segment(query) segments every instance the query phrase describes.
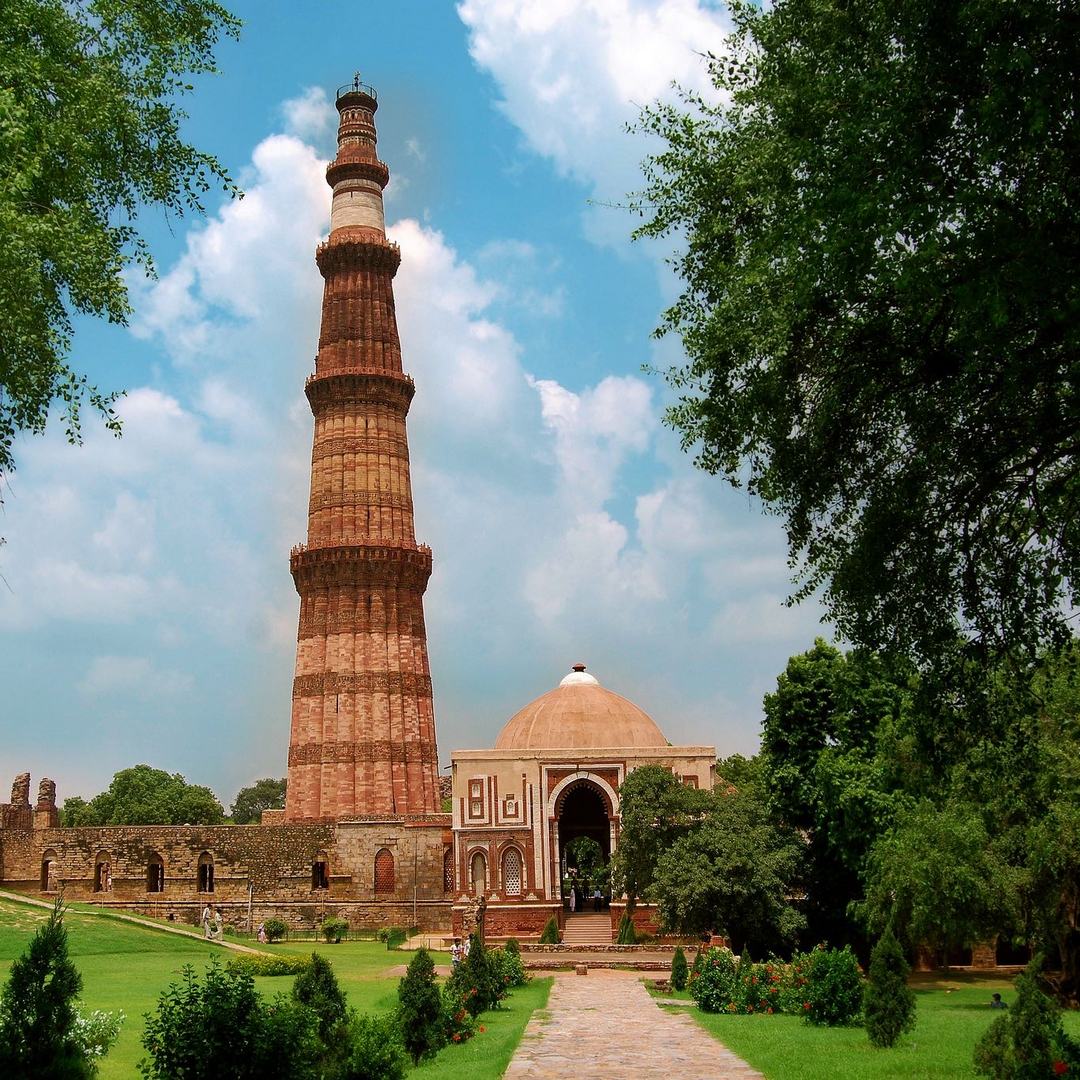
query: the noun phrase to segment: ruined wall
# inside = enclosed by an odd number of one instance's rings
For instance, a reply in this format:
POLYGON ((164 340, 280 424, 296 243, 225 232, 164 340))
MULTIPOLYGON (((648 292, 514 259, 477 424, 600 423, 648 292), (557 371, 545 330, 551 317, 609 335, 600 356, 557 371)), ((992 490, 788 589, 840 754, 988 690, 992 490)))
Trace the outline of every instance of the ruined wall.
POLYGON ((141 826, 63 829, 55 827, 0 827, 0 882, 7 887, 46 896, 62 890, 65 897, 196 923, 205 903, 220 906, 227 924, 241 927, 276 916, 297 927, 310 927, 333 913, 356 927, 418 924, 425 929, 448 929, 450 922, 450 897, 444 890, 443 861, 450 844, 449 817, 441 814, 422 818, 338 823, 261 826, 141 826), (199 871, 200 860, 213 866, 212 891, 199 871), (155 892, 153 867, 160 859, 161 889, 155 892), (380 851, 383 873, 377 882, 375 867, 380 851), (315 863, 325 862, 325 875, 316 874, 315 863))

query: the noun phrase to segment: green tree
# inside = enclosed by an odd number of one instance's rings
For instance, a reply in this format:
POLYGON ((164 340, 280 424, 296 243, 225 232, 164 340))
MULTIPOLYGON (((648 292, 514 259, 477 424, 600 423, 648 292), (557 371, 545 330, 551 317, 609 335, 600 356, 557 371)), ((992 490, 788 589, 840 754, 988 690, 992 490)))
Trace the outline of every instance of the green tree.
POLYGON ((426 949, 420 949, 409 963, 407 970, 398 987, 398 1015, 405 1048, 415 1066, 424 1058, 433 1056, 446 1042, 441 993, 435 981, 434 963, 426 949))
POLYGON ((224 822, 224 811, 213 792, 205 786, 188 784, 182 774, 171 774, 144 764, 122 770, 115 775, 108 789, 87 802, 76 797, 65 800, 61 816, 64 826, 148 825, 218 825, 224 822))
POLYGON ((872 951, 867 982, 863 996, 863 1008, 864 1022, 870 1042, 875 1046, 885 1048, 893 1046, 901 1034, 912 1030, 915 1024, 915 996, 907 984, 909 968, 900 945, 891 928, 887 926, 872 951))
POLYGON ((253 785, 240 789, 232 805, 229 816, 235 824, 259 823, 264 809, 284 809, 287 784, 287 779, 264 778, 256 781, 253 785))
POLYGON ((698 819, 707 800, 706 794, 683 784, 670 770, 654 765, 647 765, 630 772, 619 791, 621 824, 618 847, 612 862, 612 879, 614 893, 625 892, 628 898, 627 910, 632 913, 638 899, 649 899, 658 860, 661 854, 698 819))
POLYGON ((607 865, 604 860, 602 848, 598 842, 590 837, 581 836, 572 840, 566 847, 567 865, 576 869, 578 873, 578 880, 588 883, 589 887, 599 885, 603 890, 608 887, 607 865))
POLYGON ((949 949, 992 937, 998 929, 1014 920, 1010 909, 1016 894, 1010 886, 1011 873, 992 849, 986 827, 976 807, 954 801, 939 808, 925 800, 900 814, 895 826, 875 843, 868 861, 865 913, 871 930, 880 931, 891 923, 908 941, 935 949, 944 961, 949 949))
POLYGON ((331 1059, 344 1057, 348 1049, 348 1008, 346 998, 337 980, 330 962, 316 952, 312 952, 310 965, 296 977, 291 992, 292 1000, 308 1009, 316 1016, 318 1036, 324 1047, 323 1073, 331 1072, 331 1059))
POLYGON ((82 979, 69 957, 61 903, 57 900, 47 921, 34 935, 25 953, 14 961, 0 999, 0 1077, 33 1077, 39 1080, 83 1080, 94 1075, 95 1069, 76 1036, 76 1000, 82 988, 82 979))
MULTIPOLYGON (((798 832, 770 817, 760 783, 753 783, 747 774, 740 789, 719 788, 707 798, 701 817, 659 853, 652 888, 664 928, 683 934, 717 930, 729 937, 737 951, 748 945, 759 954, 791 945, 806 921, 790 898, 801 875, 805 844, 798 832)), ((724 761, 717 768, 724 776, 724 761)))
POLYGON ((88 401, 114 432, 120 430, 111 395, 100 393, 68 365, 73 314, 98 316, 123 325, 131 311, 124 274, 133 264, 152 272, 150 251, 134 225, 140 208, 157 205, 172 215, 203 211, 203 198, 213 183, 238 194, 218 160, 186 143, 179 134, 185 115, 177 102, 193 88, 187 79, 216 72, 214 50, 222 34, 237 37, 240 24, 219 4, 206 0, 6 0, 0 27, 0 157, 6 164, 0 175, 0 450, 0 475, 13 469, 12 439, 18 430, 43 431, 52 404, 60 405, 69 441, 79 440, 81 406, 88 401))
POLYGON ((1060 1007, 1039 987, 1039 972, 1042 958, 1036 958, 1016 980, 1017 1000, 1009 1011, 998 1016, 985 1032, 973 1052, 976 1073, 998 1080, 1037 1080, 1044 1077, 1071 1073, 1080 1063, 1080 1048, 1064 1033, 1060 1007), (1061 1071, 1055 1070, 1055 1062, 1068 1067, 1061 1071))
POLYGON ((862 896, 862 874, 869 847, 892 819, 907 790, 921 782, 921 766, 914 766, 911 725, 914 675, 907 665, 889 664, 865 650, 845 654, 819 638, 811 650, 792 657, 777 680, 776 690, 765 697, 761 748, 765 784, 772 810, 780 820, 803 831, 807 839, 806 904, 810 941, 863 942, 862 930, 847 916, 848 904, 862 896))
POLYGON ((990 647, 1035 645, 1067 638, 1080 558, 1080 461, 1075 433, 1080 429, 1080 212, 1079 37, 1072 14, 1056 0, 1011 4, 928 4, 918 0, 780 0, 771 6, 736 0, 731 8, 736 30, 726 53, 708 61, 717 104, 686 94, 683 106, 646 109, 641 127, 667 144, 647 162, 645 188, 634 204, 647 218, 638 235, 686 238, 676 263, 685 287, 660 329, 680 335, 688 361, 668 376, 682 395, 667 417, 702 467, 752 491, 784 520, 793 564, 800 568, 796 597, 818 594, 847 641, 933 660, 959 634, 990 647))

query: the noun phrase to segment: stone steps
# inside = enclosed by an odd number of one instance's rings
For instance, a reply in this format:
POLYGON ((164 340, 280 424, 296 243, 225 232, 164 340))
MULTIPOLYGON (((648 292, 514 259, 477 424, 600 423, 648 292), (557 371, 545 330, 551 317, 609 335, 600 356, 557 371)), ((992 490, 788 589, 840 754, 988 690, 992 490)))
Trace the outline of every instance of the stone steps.
POLYGON ((566 945, 612 944, 612 936, 610 916, 603 913, 582 913, 578 914, 566 914, 561 942, 566 945))

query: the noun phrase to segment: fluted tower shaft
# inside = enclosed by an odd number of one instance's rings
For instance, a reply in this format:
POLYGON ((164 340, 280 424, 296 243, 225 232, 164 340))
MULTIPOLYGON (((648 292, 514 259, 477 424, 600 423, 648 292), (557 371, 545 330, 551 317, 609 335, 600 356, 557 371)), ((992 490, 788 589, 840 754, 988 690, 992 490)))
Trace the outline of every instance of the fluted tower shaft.
POLYGON ((291 570, 301 603, 293 693, 286 818, 294 821, 429 813, 440 810, 433 704, 422 599, 431 570, 431 551, 415 540, 406 418, 415 387, 403 372, 392 285, 401 255, 385 236, 382 195, 390 173, 376 155, 376 91, 356 81, 338 92, 338 151, 326 174, 333 192, 330 236, 315 254, 324 282, 321 330, 314 374, 307 380, 306 393, 315 418, 307 543, 292 550, 291 570))

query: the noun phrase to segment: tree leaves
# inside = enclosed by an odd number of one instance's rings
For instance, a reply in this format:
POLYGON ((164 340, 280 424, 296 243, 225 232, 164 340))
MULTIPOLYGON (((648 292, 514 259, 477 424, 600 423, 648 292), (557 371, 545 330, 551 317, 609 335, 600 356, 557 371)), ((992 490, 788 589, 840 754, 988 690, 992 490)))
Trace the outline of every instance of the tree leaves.
POLYGON ((668 377, 682 395, 666 416, 701 467, 757 494, 785 521, 799 599, 821 590, 827 610, 849 641, 934 662, 959 634, 995 649, 1059 643, 1066 637, 1080 554, 1078 443, 1080 424, 1080 199, 1078 106, 1080 29, 1076 12, 1055 2, 927 4, 917 0, 786 0, 765 11, 737 3, 730 58, 714 58, 709 67, 722 104, 686 95, 683 110, 660 105, 644 112, 640 128, 665 140, 666 148, 646 162, 646 186, 634 205, 650 215, 639 236, 686 235, 685 249, 674 261, 686 287, 659 330, 680 334, 689 360, 668 377))
POLYGON ((43 432, 52 406, 59 406, 69 441, 79 442, 82 404, 87 403, 117 433, 116 394, 101 393, 68 365, 74 312, 125 324, 131 311, 123 272, 134 264, 153 273, 152 255, 134 225, 139 211, 154 204, 173 214, 203 213, 205 195, 216 185, 234 196, 240 193, 216 158, 184 142, 179 131, 185 116, 177 100, 192 89, 186 78, 216 72, 214 50, 222 34, 236 38, 240 23, 213 0, 7 0, 0 26, 0 157, 6 164, 0 176, 0 475, 14 469, 13 442, 17 431, 43 432))

